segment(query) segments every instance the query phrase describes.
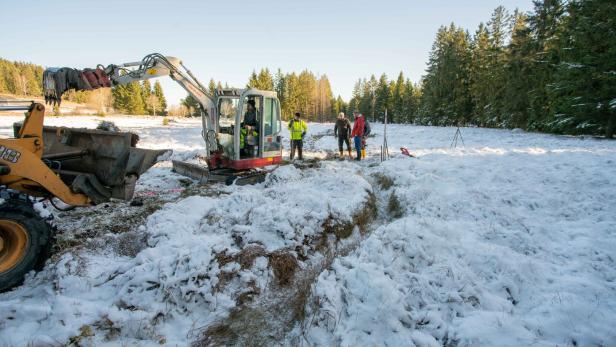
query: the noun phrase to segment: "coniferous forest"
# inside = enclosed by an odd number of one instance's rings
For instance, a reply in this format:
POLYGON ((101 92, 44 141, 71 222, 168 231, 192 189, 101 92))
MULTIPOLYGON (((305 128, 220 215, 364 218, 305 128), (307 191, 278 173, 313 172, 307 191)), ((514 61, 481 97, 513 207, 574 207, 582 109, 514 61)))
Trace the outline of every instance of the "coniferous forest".
POLYGON ((496 8, 488 21, 471 34, 453 24, 439 29, 429 57, 427 72, 422 82, 422 97, 415 122, 422 124, 451 125, 459 124, 492 127, 521 128, 534 131, 575 134, 603 134, 612 138, 616 124, 616 2, 597 0, 568 1, 546 0, 534 2, 534 9, 531 13, 509 12, 503 7, 496 8))
MULTIPOLYGON (((280 99, 284 118, 288 119, 294 112, 302 112, 310 121, 333 121, 337 113, 358 110, 374 121, 382 121, 387 108, 389 122, 429 125, 460 125, 486 127, 517 128, 533 131, 569 134, 591 134, 612 137, 616 130, 616 2, 600 0, 543 0, 534 2, 534 9, 528 13, 509 11, 502 6, 497 7, 486 21, 470 32, 453 23, 439 27, 429 55, 425 74, 420 81, 412 82, 401 73, 391 78, 384 74, 361 78, 355 83, 350 100, 346 101, 333 92, 328 78, 325 74, 318 76, 308 70, 284 73, 279 69, 273 74, 268 68, 253 71, 248 78, 247 87, 276 91, 280 99)), ((112 93, 74 92, 67 93, 66 100, 113 107, 116 111, 134 114, 165 114, 167 106, 161 86, 155 81, 153 88, 148 81, 113 88, 112 93)), ((42 67, 31 64, 0 59, 0 93, 41 96, 42 67)), ((181 100, 182 114, 196 113, 197 104, 191 97, 181 100)), ((209 84, 210 92, 223 86, 212 79, 209 84)))
POLYGON ((529 13, 509 12, 502 6, 496 8, 487 22, 480 24, 472 34, 454 24, 440 27, 431 50, 426 72, 420 83, 416 85, 404 80, 402 74, 394 81, 389 81, 384 74, 377 80, 373 75, 368 79, 360 79, 355 86, 349 107, 358 109, 370 118, 380 120, 384 107, 388 108, 391 121, 420 124, 441 125, 470 125, 486 127, 520 128, 532 131, 572 134, 594 134, 612 137, 616 129, 616 2, 599 0, 562 1, 558 0, 534 1, 534 10, 529 13))

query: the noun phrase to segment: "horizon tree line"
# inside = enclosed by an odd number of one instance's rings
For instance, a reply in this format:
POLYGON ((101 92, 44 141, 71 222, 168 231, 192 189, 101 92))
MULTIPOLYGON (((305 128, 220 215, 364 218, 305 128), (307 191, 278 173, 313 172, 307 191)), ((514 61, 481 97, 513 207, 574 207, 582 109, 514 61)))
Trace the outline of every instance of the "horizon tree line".
MULTIPOLYGON (((521 128, 526 130, 567 134, 589 134, 613 137, 616 127, 616 3, 599 0, 535 0, 533 11, 509 13, 502 5, 496 8, 487 22, 481 23, 472 34, 452 23, 439 28, 430 52, 425 74, 418 83, 412 83, 401 71, 395 80, 390 80, 386 74, 361 78, 355 83, 349 103, 333 92, 327 75, 317 75, 306 69, 298 73, 277 71, 273 74, 265 67, 248 75, 247 87, 276 91, 281 103, 283 119, 289 119, 295 111, 302 112, 309 121, 333 121, 338 113, 358 110, 374 121, 382 121, 386 108, 389 122, 439 126, 458 125, 507 128, 521 128)), ((94 104, 101 108, 111 106, 122 112, 133 113, 165 114, 167 106, 160 84, 156 80, 153 89, 148 81, 115 87, 109 95, 95 91, 66 93, 67 100, 94 104)), ((0 59, 0 93, 34 96, 41 96, 42 67, 33 64, 0 59)), ((171 114, 197 114, 198 104, 189 96, 182 100, 180 106, 168 109, 171 114)), ((211 79, 208 88, 211 92, 223 85, 211 79)))

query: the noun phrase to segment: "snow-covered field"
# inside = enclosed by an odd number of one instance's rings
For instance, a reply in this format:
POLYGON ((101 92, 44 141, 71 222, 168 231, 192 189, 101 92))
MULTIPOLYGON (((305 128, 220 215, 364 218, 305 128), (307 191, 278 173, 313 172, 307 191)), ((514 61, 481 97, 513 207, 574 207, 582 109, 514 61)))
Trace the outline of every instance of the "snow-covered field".
MULTIPOLYGON (((134 207, 122 201, 55 215, 60 246, 43 271, 30 274, 22 286, 0 296, 0 345, 186 345, 199 340, 203 344, 338 346, 615 346, 616 341, 616 141, 488 129, 462 128, 464 146, 449 148, 456 128, 389 126, 388 137, 391 159, 381 164, 378 154, 384 128, 374 123, 366 162, 330 160, 337 146, 329 124, 310 124, 305 157, 324 159, 304 165, 281 165, 259 185, 199 187, 171 172, 169 162, 161 162, 140 178, 136 195, 144 199, 145 207, 134 207), (363 217, 376 202, 377 218, 365 226, 363 217), (406 145, 417 158, 400 155, 399 147, 406 145)), ((201 150, 199 120, 180 120, 164 127, 160 118, 105 117, 123 129, 139 133, 142 147, 174 149, 174 158, 190 159, 201 150)), ((93 117, 48 117, 45 124, 94 127, 99 121, 93 117)), ((14 117, 0 117, 0 136, 10 135, 14 117)))

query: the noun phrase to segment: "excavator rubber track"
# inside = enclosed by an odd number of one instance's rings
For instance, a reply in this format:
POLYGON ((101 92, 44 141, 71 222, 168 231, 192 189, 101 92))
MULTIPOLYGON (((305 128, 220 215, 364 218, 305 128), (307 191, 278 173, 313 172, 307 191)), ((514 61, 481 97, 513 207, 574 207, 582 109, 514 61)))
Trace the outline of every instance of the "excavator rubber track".
POLYGON ((227 185, 235 184, 240 186, 260 183, 264 181, 269 171, 265 170, 259 170, 255 169, 239 171, 225 168, 210 170, 205 166, 194 163, 172 160, 173 171, 184 176, 186 176, 195 180, 200 184, 224 183, 227 185))

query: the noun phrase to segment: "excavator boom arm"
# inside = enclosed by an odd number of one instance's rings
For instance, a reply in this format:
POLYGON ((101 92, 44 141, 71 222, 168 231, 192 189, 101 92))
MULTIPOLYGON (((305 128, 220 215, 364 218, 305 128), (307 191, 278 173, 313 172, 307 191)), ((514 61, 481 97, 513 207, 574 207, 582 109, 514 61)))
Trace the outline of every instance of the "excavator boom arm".
POLYGON ((121 65, 109 65, 104 69, 106 74, 109 76, 113 85, 122 85, 137 81, 145 80, 164 76, 168 76, 175 81, 187 91, 201 106, 202 125, 203 129, 202 133, 206 146, 206 152, 208 157, 212 151, 217 150, 218 146, 216 140, 217 129, 216 127, 217 109, 213 98, 199 81, 182 63, 180 59, 174 57, 164 56, 157 53, 146 55, 140 62, 125 63, 121 65))

